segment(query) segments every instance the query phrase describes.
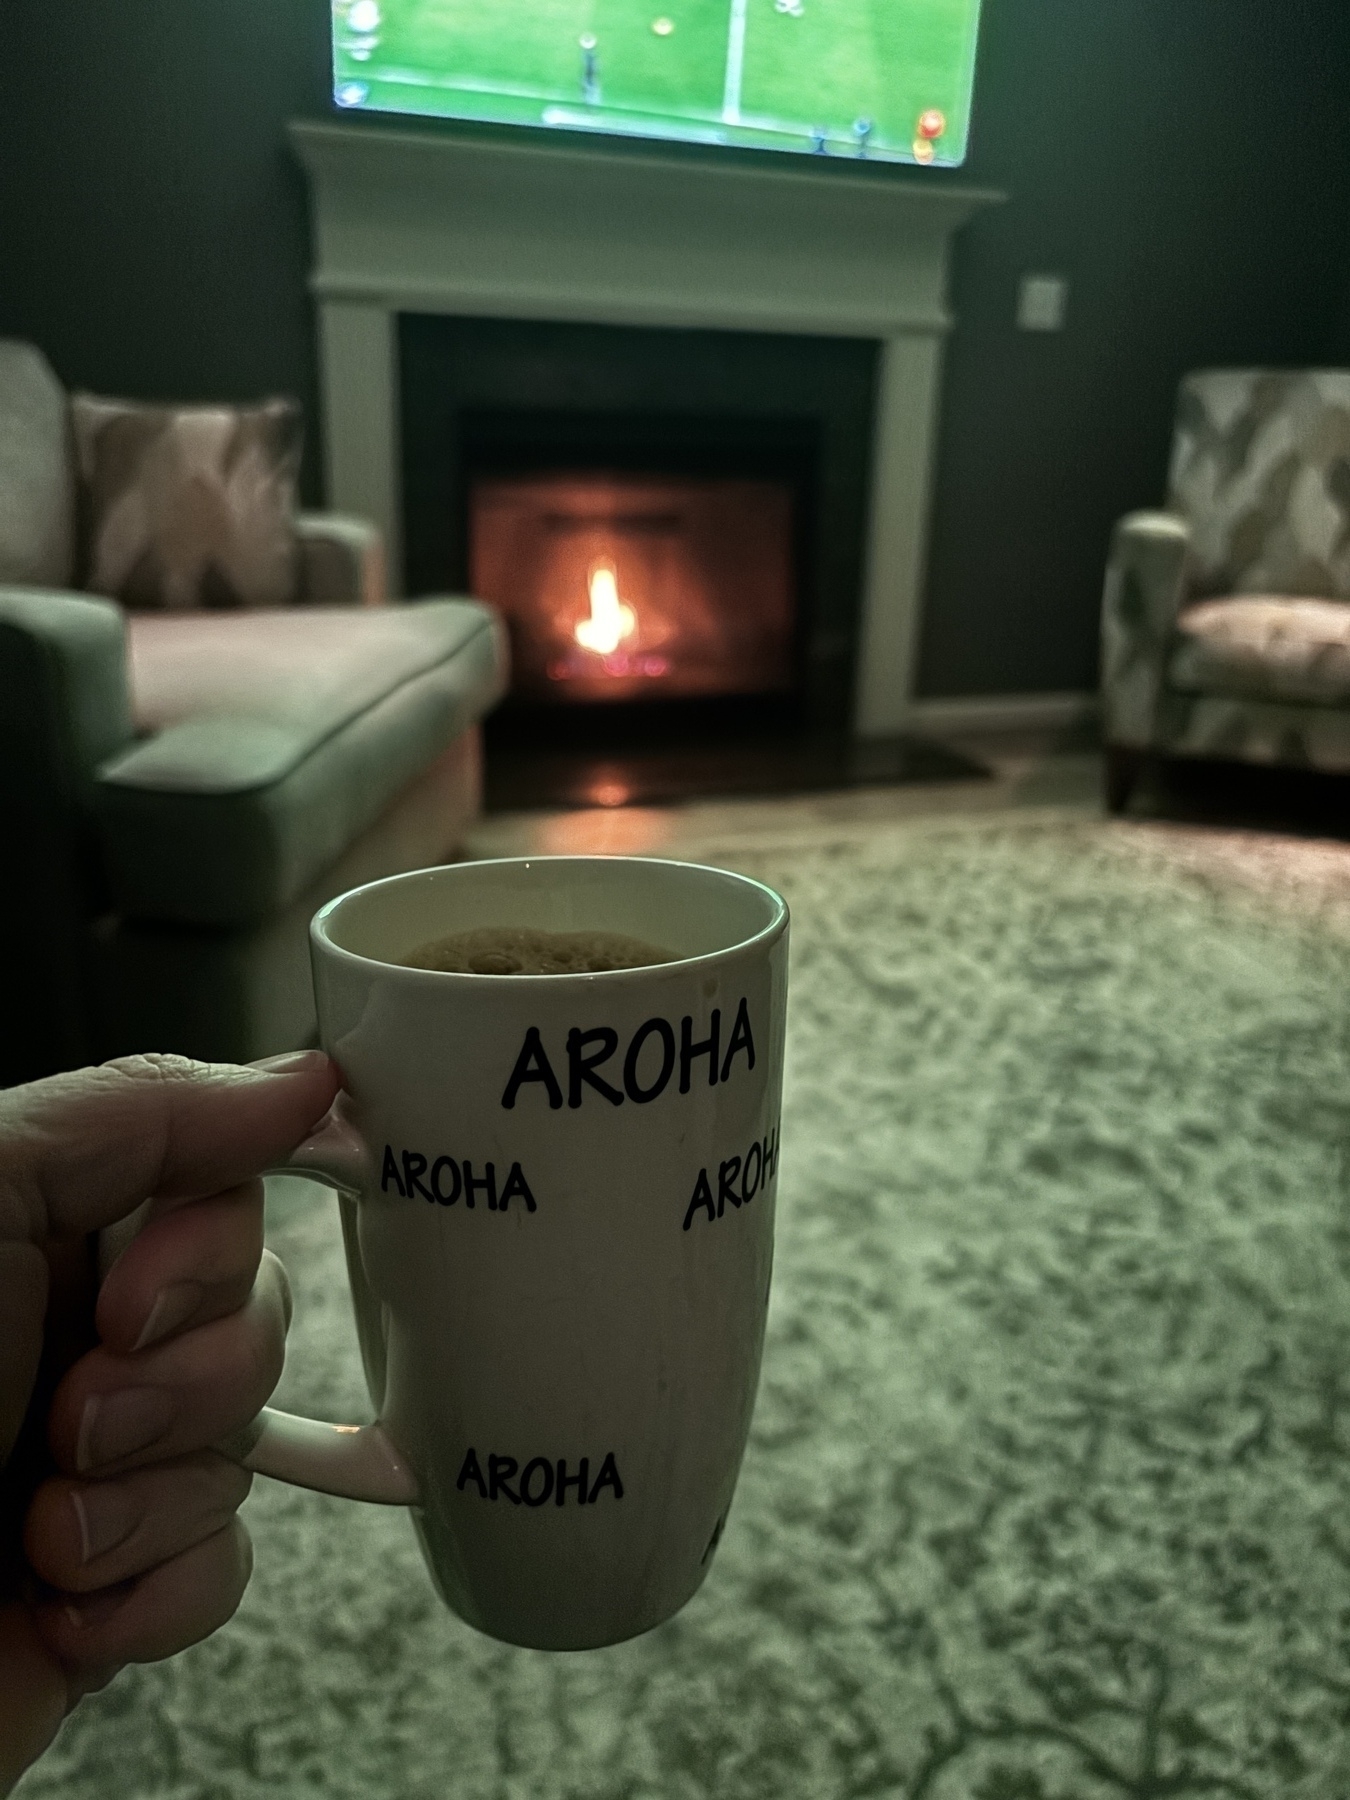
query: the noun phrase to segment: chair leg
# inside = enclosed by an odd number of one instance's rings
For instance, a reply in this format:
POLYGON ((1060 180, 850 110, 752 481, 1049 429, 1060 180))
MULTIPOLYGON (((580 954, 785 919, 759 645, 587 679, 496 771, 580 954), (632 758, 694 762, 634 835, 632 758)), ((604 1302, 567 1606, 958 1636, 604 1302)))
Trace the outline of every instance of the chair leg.
POLYGON ((1108 744, 1104 752, 1104 798, 1106 809, 1111 815, 1119 815, 1124 812, 1143 768, 1145 757, 1144 752, 1131 747, 1108 744))

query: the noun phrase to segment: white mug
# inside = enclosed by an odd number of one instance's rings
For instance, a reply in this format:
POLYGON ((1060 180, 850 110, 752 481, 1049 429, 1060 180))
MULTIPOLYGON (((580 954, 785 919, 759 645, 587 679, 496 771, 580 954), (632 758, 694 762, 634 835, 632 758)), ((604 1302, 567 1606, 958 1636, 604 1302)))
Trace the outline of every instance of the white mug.
POLYGON ((728 1515, 756 1395, 771 1271, 786 1003, 788 909, 767 887, 729 872, 654 859, 548 857, 439 867, 377 882, 330 901, 310 930, 321 1042, 343 1071, 345 1092, 327 1123, 290 1163, 338 1188, 357 1326, 376 1425, 333 1427, 266 1410, 241 1451, 250 1468, 323 1491, 408 1506, 441 1598, 470 1625, 509 1643, 542 1649, 595 1648, 644 1632, 675 1613, 701 1585, 728 1515), (498 976, 413 970, 398 959, 448 931, 501 925, 622 932, 675 953, 671 963, 593 974, 498 976))

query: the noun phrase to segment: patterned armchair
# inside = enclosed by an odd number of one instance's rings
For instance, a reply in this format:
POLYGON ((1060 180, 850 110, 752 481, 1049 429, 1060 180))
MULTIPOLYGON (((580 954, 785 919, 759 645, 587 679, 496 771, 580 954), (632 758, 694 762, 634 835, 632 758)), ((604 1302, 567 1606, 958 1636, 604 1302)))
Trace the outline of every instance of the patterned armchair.
POLYGON ((1122 811, 1148 756, 1230 759, 1350 772, 1350 370, 1310 371, 1213 370, 1190 374, 1181 385, 1166 511, 1134 513, 1121 520, 1113 535, 1102 609, 1103 702, 1107 806, 1122 811))

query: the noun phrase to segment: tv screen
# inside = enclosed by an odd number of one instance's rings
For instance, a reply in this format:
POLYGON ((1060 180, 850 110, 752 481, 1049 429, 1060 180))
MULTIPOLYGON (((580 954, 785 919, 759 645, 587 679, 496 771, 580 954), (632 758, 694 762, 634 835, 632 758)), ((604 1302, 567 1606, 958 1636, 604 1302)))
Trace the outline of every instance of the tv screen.
POLYGON ((965 158, 980 0, 333 0, 335 98, 339 107, 788 151, 952 167, 965 158))

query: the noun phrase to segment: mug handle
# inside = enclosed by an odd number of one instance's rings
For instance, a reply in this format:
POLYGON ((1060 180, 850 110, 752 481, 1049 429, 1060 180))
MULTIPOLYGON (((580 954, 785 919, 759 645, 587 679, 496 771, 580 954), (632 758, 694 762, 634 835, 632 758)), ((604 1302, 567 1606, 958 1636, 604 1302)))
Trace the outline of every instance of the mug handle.
MULTIPOLYGON (((418 1483, 410 1465, 379 1422, 362 1426, 335 1425, 296 1416, 267 1406, 241 1434, 218 1447, 222 1453, 256 1473, 335 1496, 386 1505, 416 1505, 419 1500, 418 1483)), ((359 1196, 368 1164, 365 1149, 344 1108, 345 1095, 340 1097, 317 1131, 272 1173, 306 1175, 346 1194, 359 1196)))

